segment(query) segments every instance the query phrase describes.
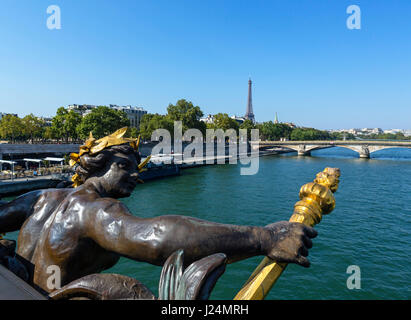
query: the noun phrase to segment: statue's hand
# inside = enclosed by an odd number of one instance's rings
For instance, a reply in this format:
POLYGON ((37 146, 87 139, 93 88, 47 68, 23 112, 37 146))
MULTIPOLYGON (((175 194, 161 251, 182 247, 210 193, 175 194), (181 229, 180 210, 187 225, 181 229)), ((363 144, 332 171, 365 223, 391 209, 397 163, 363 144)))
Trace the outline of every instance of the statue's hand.
POLYGON ((317 232, 312 228, 299 223, 282 221, 268 225, 263 228, 267 231, 263 237, 261 243, 263 252, 270 258, 278 262, 295 263, 305 267, 309 267, 310 263, 306 257, 308 256, 308 249, 312 247, 312 243, 311 238, 317 237, 317 232))

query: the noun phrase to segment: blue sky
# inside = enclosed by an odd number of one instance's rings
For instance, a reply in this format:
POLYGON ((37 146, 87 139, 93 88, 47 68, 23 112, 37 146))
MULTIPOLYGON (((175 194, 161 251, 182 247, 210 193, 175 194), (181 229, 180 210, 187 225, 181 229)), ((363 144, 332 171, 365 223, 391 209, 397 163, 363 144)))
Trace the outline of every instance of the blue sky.
POLYGON ((280 120, 322 129, 363 127, 400 128, 411 128, 411 1, 381 0, 360 1, 292 0, 285 1, 203 0, 136 1, 70 0, 1 0, 0 5, 0 112, 13 112, 23 116, 30 113, 45 116, 54 116, 57 107, 72 104, 111 104, 143 106, 150 112, 165 113, 168 104, 184 98, 201 107, 205 114, 223 112, 230 114, 243 115, 246 109, 248 77, 253 80, 253 106, 257 121, 273 120, 277 111, 280 120), (346 9, 351 3, 361 7, 361 30, 349 30, 346 25, 347 16, 346 9), (46 25, 48 6, 54 4, 61 8, 61 30, 49 30, 46 25))

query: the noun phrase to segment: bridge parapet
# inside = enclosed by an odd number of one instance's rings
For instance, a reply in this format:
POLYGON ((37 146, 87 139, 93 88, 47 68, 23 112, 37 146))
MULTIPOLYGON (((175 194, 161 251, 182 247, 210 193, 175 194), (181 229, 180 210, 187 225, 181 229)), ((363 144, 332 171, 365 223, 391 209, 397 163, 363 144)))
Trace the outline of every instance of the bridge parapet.
POLYGON ((370 154, 376 151, 391 148, 411 148, 411 141, 385 141, 365 140, 355 141, 357 140, 339 141, 319 140, 317 141, 260 141, 257 143, 253 143, 253 149, 265 147, 282 147, 297 151, 298 155, 305 156, 310 155, 312 150, 315 150, 332 147, 340 147, 347 148, 359 153, 360 158, 370 158, 370 154))

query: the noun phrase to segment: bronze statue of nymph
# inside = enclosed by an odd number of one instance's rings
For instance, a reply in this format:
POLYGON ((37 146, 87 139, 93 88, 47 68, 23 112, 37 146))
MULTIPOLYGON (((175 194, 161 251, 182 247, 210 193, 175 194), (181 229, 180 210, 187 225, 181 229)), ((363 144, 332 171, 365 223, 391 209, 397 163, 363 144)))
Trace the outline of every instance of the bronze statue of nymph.
POLYGON ((182 298, 207 298, 213 286, 203 286, 208 277, 215 281, 224 270, 224 265, 261 254, 279 262, 296 263, 305 267, 309 267, 308 249, 312 247, 312 240, 317 234, 313 228, 297 223, 283 221, 260 227, 222 224, 169 213, 152 218, 141 218, 130 213, 127 207, 117 199, 129 196, 137 186, 141 159, 136 149, 138 142, 124 137, 126 127, 109 136, 96 141, 92 135, 80 149, 80 153, 70 156, 75 167, 74 188, 36 190, 25 194, 10 202, 0 205, 0 234, 20 230, 17 245, 17 254, 34 264, 33 282, 54 298, 72 298, 74 291, 90 298, 136 298, 155 299, 154 295, 138 281, 124 276, 99 273, 112 267, 122 256, 134 260, 164 267, 160 283, 169 281, 175 267, 180 269, 179 279, 185 276, 184 289, 191 285, 196 288, 195 294, 188 297, 186 293, 168 289, 159 295, 166 299, 182 298), (50 289, 47 284, 48 277, 47 268, 52 265, 57 266, 61 269, 61 289, 50 289), (203 279, 198 278, 193 270, 203 272, 203 279))

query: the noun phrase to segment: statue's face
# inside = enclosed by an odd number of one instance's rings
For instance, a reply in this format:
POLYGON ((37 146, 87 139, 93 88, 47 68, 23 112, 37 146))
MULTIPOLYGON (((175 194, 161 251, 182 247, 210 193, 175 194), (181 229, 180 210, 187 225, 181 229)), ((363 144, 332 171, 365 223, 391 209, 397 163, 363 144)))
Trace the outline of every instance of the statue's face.
POLYGON ((135 156, 131 154, 127 155, 119 152, 114 154, 106 163, 106 165, 98 179, 100 180, 100 185, 105 189, 106 193, 115 198, 128 197, 132 192, 137 185, 138 167, 137 161, 135 156))

